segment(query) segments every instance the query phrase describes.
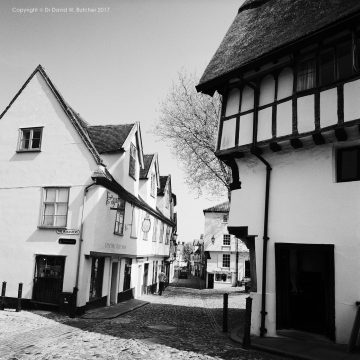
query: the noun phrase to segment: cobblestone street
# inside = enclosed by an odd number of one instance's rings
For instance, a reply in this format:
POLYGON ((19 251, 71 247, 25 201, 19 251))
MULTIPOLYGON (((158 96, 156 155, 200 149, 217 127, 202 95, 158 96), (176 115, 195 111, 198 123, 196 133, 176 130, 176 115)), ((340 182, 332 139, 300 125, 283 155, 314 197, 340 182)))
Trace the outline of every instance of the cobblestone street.
MULTIPOLYGON (((245 351, 221 332, 222 306, 222 291, 202 290, 180 286, 186 281, 182 280, 166 289, 163 296, 153 295, 145 295, 142 299, 151 303, 117 318, 106 320, 98 320, 80 318, 72 319, 55 313, 42 311, 26 312, 0 311, 0 359, 8 360, 23 359, 167 359, 243 359, 260 360, 265 359, 274 360, 280 358, 274 356, 253 351, 245 351)), ((229 328, 241 320, 246 294, 230 288, 229 299, 229 328)))

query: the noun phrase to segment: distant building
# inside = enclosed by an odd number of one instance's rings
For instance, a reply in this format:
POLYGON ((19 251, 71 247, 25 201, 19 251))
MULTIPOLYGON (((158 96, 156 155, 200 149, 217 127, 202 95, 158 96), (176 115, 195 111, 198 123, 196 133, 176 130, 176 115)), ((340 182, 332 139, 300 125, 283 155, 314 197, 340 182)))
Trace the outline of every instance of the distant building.
POLYGON ((246 276, 250 276, 250 271, 249 252, 244 243, 233 235, 229 234, 228 229, 229 203, 226 202, 204 210, 203 210, 205 218, 204 240, 204 251, 207 259, 206 266, 206 288, 217 288, 227 286, 236 285, 246 276))

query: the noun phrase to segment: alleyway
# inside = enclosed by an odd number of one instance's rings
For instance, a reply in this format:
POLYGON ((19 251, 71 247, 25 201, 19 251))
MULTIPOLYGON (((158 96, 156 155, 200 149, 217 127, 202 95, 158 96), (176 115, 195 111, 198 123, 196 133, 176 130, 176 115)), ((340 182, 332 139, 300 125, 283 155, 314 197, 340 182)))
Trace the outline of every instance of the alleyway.
MULTIPOLYGON (((151 303, 127 314, 110 320, 70 319, 61 315, 43 311, 31 312, 23 311, 19 313, 7 311, 0 311, 0 359, 8 360, 23 359, 126 359, 248 359, 252 360, 279 359, 278 357, 244 350, 221 332, 221 320, 222 292, 211 290, 196 290, 197 279, 181 280, 168 287, 162 296, 154 295, 146 295, 142 299, 151 303)), ((247 295, 233 288, 229 296, 229 318, 233 326, 241 317, 243 304, 247 295)))

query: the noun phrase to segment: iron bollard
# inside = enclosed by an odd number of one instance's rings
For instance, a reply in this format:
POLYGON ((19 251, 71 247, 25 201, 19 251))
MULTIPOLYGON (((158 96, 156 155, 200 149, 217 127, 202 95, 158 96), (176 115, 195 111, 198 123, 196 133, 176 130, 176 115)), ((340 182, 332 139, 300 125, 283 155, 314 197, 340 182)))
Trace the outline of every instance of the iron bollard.
POLYGON ((252 299, 251 297, 247 297, 246 300, 246 310, 245 317, 244 330, 243 343, 243 347, 247 349, 250 348, 251 342, 250 334, 251 326, 251 319, 252 303, 252 299))
POLYGON ((23 283, 19 283, 18 288, 18 298, 17 303, 16 312, 20 312, 21 310, 21 303, 22 293, 23 283))
POLYGON ((77 296, 78 289, 79 288, 75 287, 73 289, 72 297, 71 295, 71 300, 69 306, 69 317, 71 318, 75 318, 76 314, 76 310, 77 296))
POLYGON ((1 297, 0 306, 0 310, 4 310, 5 306, 5 300, 6 286, 7 282, 6 284, 5 280, 2 284, 1 297))
POLYGON ((223 295, 223 332, 227 332, 228 330, 228 295, 229 294, 225 293, 223 295))

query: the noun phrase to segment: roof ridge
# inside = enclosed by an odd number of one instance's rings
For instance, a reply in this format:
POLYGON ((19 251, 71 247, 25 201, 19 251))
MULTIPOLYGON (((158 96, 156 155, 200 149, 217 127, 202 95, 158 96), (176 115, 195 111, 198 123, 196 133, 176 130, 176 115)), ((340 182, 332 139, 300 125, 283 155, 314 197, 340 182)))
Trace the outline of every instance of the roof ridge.
POLYGON ((238 11, 238 14, 243 11, 256 8, 261 6, 268 2, 272 0, 248 0, 244 2, 242 6, 241 5, 238 11))
POLYGON ((133 126, 137 123, 128 123, 126 124, 102 124, 92 125, 88 125, 88 127, 109 127, 126 126, 133 126))

